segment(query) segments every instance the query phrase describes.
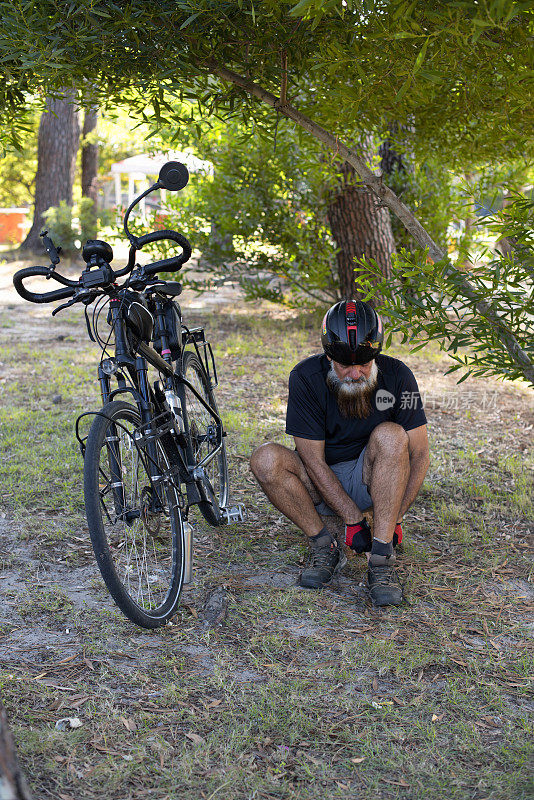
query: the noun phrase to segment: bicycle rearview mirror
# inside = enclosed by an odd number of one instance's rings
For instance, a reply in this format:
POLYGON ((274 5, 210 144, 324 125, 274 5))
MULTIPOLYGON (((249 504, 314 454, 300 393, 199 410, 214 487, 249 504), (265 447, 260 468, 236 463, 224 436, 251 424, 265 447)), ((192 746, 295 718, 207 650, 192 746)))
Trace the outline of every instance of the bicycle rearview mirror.
POLYGON ((159 172, 158 183, 160 187, 172 191, 178 191, 185 187, 189 180, 189 173, 187 168, 183 163, 176 161, 170 161, 163 165, 159 172))
POLYGON ((128 220, 130 213, 136 204, 154 190, 162 188, 171 191, 178 191, 185 187, 189 180, 189 173, 187 167, 179 161, 169 161, 161 167, 159 174, 158 181, 135 198, 126 211, 124 219, 124 230, 131 244, 135 246, 137 237, 130 233, 128 226, 128 220))

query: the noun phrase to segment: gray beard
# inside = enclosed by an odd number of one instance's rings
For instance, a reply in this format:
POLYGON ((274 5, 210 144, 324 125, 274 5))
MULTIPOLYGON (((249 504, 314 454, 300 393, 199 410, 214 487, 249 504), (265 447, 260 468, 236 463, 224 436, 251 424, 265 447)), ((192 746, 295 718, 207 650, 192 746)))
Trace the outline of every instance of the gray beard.
POLYGON ((326 378, 327 387, 334 393, 341 415, 347 418, 358 418, 363 419, 369 416, 372 410, 371 400, 377 384, 378 368, 374 360, 369 378, 362 377, 356 381, 350 378, 340 379, 337 375, 332 364, 326 378))

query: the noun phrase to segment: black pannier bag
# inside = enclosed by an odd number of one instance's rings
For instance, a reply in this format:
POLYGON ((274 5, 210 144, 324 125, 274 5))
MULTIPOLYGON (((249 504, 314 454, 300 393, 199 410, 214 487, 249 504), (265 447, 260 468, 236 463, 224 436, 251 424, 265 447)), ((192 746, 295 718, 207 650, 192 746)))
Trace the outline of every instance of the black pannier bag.
MULTIPOLYGON (((182 342, 181 311, 179 305, 174 301, 169 300, 164 303, 164 315, 167 340, 171 355, 172 360, 176 360, 180 356, 182 348, 182 342)), ((155 324, 153 346, 161 356, 163 348, 161 338, 162 333, 159 329, 158 319, 155 314, 155 324)))

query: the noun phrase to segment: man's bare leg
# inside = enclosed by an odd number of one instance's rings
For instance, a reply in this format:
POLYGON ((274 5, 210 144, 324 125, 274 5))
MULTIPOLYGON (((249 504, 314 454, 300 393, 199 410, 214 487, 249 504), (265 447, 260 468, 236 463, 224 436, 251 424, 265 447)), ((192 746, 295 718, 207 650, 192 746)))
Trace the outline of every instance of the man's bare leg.
POLYGON ((250 464, 253 472, 263 490, 274 506, 293 522, 307 535, 311 550, 310 560, 299 576, 300 586, 318 590, 329 583, 335 573, 345 565, 346 558, 335 537, 325 525, 315 508, 314 502, 319 503, 322 499, 313 484, 298 454, 281 445, 270 443, 259 447, 252 455, 250 464))
POLYGON ((369 555, 368 580, 371 597, 378 606, 393 605, 400 605, 403 599, 402 588, 395 568, 395 554, 392 542, 395 526, 408 481, 410 470, 408 436, 402 427, 395 423, 387 422, 376 427, 370 437, 364 461, 363 477, 369 488, 374 510, 374 527, 372 549, 369 555))
POLYGON ((373 501, 374 517, 374 537, 382 542, 391 542, 410 474, 410 465, 407 434, 401 426, 392 422, 385 422, 375 428, 370 437, 365 456, 363 471, 363 477, 373 501))
POLYGON ((271 503, 304 532, 309 537, 315 536, 323 529, 323 523, 314 506, 314 501, 319 503, 321 499, 310 479, 298 454, 283 446, 275 443, 267 443, 257 448, 252 455, 250 462, 251 470, 271 503))

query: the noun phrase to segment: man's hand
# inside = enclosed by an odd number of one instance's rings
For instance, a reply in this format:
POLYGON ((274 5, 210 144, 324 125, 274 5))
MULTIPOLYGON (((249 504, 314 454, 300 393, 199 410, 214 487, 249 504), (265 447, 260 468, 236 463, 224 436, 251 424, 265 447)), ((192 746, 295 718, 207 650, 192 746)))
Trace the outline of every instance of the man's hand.
POLYGON ((321 496, 330 508, 343 520, 346 525, 358 523, 362 520, 363 514, 354 502, 347 494, 338 479, 325 461, 325 442, 294 437, 296 447, 299 455, 312 482, 321 496))

